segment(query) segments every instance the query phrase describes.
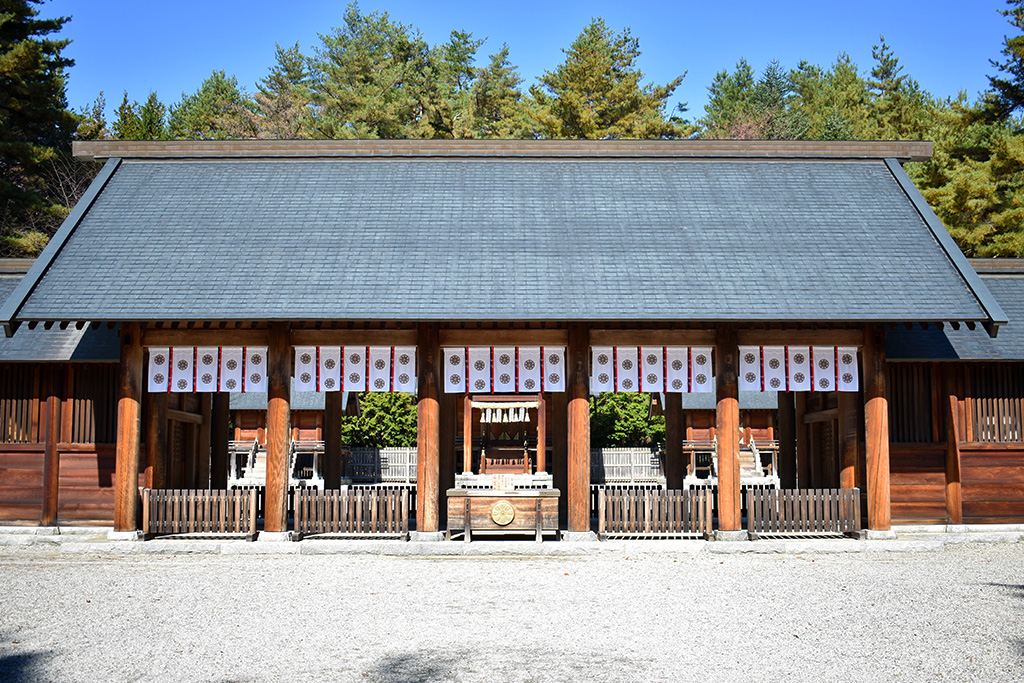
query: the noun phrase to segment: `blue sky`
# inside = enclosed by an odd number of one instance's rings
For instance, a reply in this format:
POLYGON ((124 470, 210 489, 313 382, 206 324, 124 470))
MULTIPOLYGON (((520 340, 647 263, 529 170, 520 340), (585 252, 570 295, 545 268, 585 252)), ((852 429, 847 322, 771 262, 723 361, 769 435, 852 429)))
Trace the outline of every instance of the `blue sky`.
MULTIPOLYGON (((934 94, 945 98, 965 89, 972 98, 987 87, 988 60, 997 58, 1009 26, 996 11, 1006 6, 1002 0, 886 0, 786 2, 735 0, 728 2, 561 1, 496 3, 483 1, 362 0, 362 11, 387 10, 392 19, 418 28, 429 44, 444 42, 452 29, 467 30, 486 41, 477 59, 482 62, 505 42, 527 85, 562 61, 562 52, 594 16, 601 16, 615 30, 630 26, 643 51, 639 64, 649 81, 661 83, 688 72, 673 101, 688 103, 690 119, 701 116, 712 76, 744 56, 758 72, 773 58, 792 68, 802 59, 828 66, 840 51, 847 51, 864 72, 871 66, 871 48, 883 34, 908 73, 934 94)), ((77 61, 69 76, 68 101, 77 110, 94 99, 100 90, 105 90, 109 111, 119 103, 124 90, 141 102, 154 89, 165 103, 177 102, 183 92, 193 92, 214 68, 235 75, 250 92, 272 63, 275 46, 297 43, 309 55, 322 35, 341 23, 345 0, 298 0, 291 2, 256 0, 177 0, 168 3, 145 0, 50 0, 39 7, 43 16, 72 15, 62 35, 74 39, 65 54, 77 61)))

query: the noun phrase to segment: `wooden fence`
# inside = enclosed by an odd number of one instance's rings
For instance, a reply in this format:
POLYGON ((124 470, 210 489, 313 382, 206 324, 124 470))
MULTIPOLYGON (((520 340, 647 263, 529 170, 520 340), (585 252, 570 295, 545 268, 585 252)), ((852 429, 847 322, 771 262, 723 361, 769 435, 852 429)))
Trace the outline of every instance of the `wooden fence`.
POLYGON ((746 492, 748 531, 752 537, 769 535, 846 534, 861 530, 861 498, 859 489, 778 489, 748 488, 746 492))
POLYGON ((188 534, 197 533, 220 534, 246 534, 250 541, 256 537, 258 516, 256 491, 250 490, 192 490, 142 489, 143 533, 148 534, 188 534))
POLYGON ((407 536, 409 532, 410 502, 411 492, 409 487, 353 487, 345 489, 322 491, 311 489, 296 489, 293 494, 294 514, 294 530, 304 535, 315 534, 335 534, 357 536, 407 536))
POLYGON ((679 490, 641 489, 608 487, 597 490, 598 533, 605 536, 634 537, 669 537, 702 536, 712 533, 713 496, 708 489, 679 490))

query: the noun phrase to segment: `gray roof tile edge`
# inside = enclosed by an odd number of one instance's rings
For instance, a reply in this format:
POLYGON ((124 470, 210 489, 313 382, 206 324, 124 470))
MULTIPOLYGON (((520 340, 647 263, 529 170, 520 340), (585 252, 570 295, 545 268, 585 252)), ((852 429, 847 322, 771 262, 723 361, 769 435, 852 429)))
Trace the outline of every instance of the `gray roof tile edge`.
POLYGON ((1008 318, 1005 312, 956 244, 942 223, 907 174, 897 159, 885 159, 886 165, 946 254, 988 315, 988 320, 983 324, 991 337, 996 338, 1000 326, 1007 324, 1008 318))
POLYGON ((5 336, 12 337, 19 323, 16 319, 17 313, 85 215, 120 164, 121 160, 117 158, 111 158, 104 165, 75 206, 21 281, 0 308, 0 323, 3 327, 5 336))

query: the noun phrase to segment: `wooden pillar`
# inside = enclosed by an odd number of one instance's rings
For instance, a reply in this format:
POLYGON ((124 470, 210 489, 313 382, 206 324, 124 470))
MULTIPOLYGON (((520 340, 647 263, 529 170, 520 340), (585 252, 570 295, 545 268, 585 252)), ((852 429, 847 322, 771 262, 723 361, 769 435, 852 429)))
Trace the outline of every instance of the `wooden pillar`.
POLYGON ((455 483, 456 451, 458 428, 458 405, 460 401, 460 395, 453 393, 442 393, 439 400, 440 419, 438 439, 439 443, 439 456, 438 501, 439 529, 447 527, 447 516, 446 493, 449 488, 453 488, 455 483))
POLYGON ((228 480, 230 405, 230 393, 220 392, 212 395, 211 424, 211 437, 210 486, 214 489, 226 489, 228 480))
POLYGON ((778 463, 780 484, 783 489, 796 489, 796 416, 794 399, 795 394, 791 392, 778 392, 778 438, 779 442, 778 463))
POLYGON ((200 412, 202 416, 202 422, 199 427, 199 446, 197 476, 199 489, 206 489, 210 487, 211 479, 213 422, 212 417, 212 393, 205 392, 200 395, 200 412))
POLYGON ((682 393, 664 393, 665 401, 663 408, 666 426, 664 471, 666 478, 666 487, 670 490, 682 489, 686 465, 683 461, 683 452, 682 448, 683 432, 682 393))
POLYGON ((343 403, 344 394, 339 391, 325 392, 325 413, 323 430, 324 442, 324 453, 323 472, 325 489, 331 490, 340 488, 343 475, 343 449, 342 426, 345 407, 343 403))
POLYGON ((742 529, 740 477, 739 470, 739 431, 738 378, 739 354, 735 329, 729 325, 719 325, 716 334, 716 350, 717 362, 716 373, 717 399, 716 418, 719 498, 718 505, 719 529, 723 531, 738 531, 742 529))
POLYGON ((546 403, 543 392, 540 394, 537 421, 537 445, 536 468, 536 473, 545 473, 547 469, 547 428, 546 403))
POLYGON ((552 394, 551 404, 552 464, 553 486, 561 492, 559 499, 559 519, 560 528, 566 528, 568 511, 567 494, 567 458, 568 452, 567 425, 568 394, 564 391, 552 394))
POLYGON ((807 489, 812 487, 810 472, 810 430, 809 425, 805 423, 803 418, 807 412, 807 392, 794 392, 795 434, 795 478, 796 476, 795 487, 807 489))
POLYGON ((871 324, 865 330, 864 367, 865 420, 868 518, 869 529, 883 531, 891 529, 888 411, 886 383, 885 342, 885 331, 881 324, 871 324))
POLYGON ((287 531, 287 510, 289 478, 290 442, 290 402, 291 352, 290 335, 287 323, 271 323, 269 331, 269 343, 267 357, 267 373, 268 395, 266 444, 267 452, 264 530, 273 533, 287 531))
POLYGON ((568 521, 568 532, 590 532, 590 410, 588 396, 588 369, 589 331, 584 323, 572 323, 569 328, 567 353, 568 371, 567 383, 568 395, 567 420, 567 482, 566 486, 568 521))
POLYGON ((168 394, 161 392, 154 392, 147 395, 146 434, 146 482, 149 487, 155 489, 167 488, 166 442, 167 424, 168 394))
POLYGON ((463 408, 463 457, 462 470, 463 474, 470 474, 472 471, 472 452, 473 426, 472 417, 473 411, 470 396, 467 394, 464 399, 463 408))
POLYGON ((947 428, 947 444, 945 466, 945 494, 947 517, 950 524, 957 525, 963 524, 963 507, 961 477, 960 437, 958 401, 953 381, 947 381, 946 402, 948 407, 946 416, 947 428))
POLYGON ((418 330, 417 351, 419 369, 418 374, 417 435, 417 531, 431 533, 439 531, 439 459, 440 417, 439 413, 440 385, 438 371, 440 357, 438 325, 432 323, 421 323, 418 330))
POLYGON ((44 526, 56 525, 58 512, 59 472, 59 453, 57 448, 60 432, 60 390, 63 383, 63 374, 58 372, 59 367, 54 366, 47 368, 47 394, 44 412, 43 438, 44 444, 43 485, 43 505, 40 523, 44 526))
POLYGON ((124 323, 121 328, 121 345, 119 375, 119 395, 117 415, 116 472, 115 478, 114 523, 115 531, 133 531, 137 529, 137 516, 140 452, 141 414, 141 392, 143 372, 143 352, 141 344, 141 329, 139 323, 124 323))
POLYGON ((837 396, 838 404, 838 418, 837 422, 839 453, 839 486, 843 489, 849 489, 856 488, 856 469, 859 458, 858 449, 859 441, 858 416, 857 404, 859 395, 855 392, 838 392, 837 396))

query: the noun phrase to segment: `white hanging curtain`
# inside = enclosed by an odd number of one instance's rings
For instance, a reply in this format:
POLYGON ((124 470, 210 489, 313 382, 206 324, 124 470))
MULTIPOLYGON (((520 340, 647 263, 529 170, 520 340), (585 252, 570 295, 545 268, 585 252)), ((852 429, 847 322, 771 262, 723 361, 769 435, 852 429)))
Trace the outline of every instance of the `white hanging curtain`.
POLYGON ((615 387, 614 379, 615 375, 613 359, 614 354, 613 347, 608 346, 604 347, 591 347, 592 357, 591 393, 595 394, 603 392, 613 391, 615 387))
POLYGON ((403 347, 394 347, 393 391, 397 392, 416 393, 417 382, 416 363, 416 346, 405 346, 403 347))
POLYGON ((176 393, 185 392, 190 393, 194 391, 194 381, 193 368, 195 347, 173 347, 171 351, 171 361, 173 365, 171 376, 171 391, 176 393))
POLYGON ((753 391, 761 391, 761 363, 762 359, 760 346, 739 346, 739 373, 738 382, 740 390, 753 391))
POLYGON ((765 346, 762 353, 763 363, 764 387, 766 391, 785 391, 787 387, 786 360, 786 346, 765 346))
POLYGON ((806 346, 787 346, 787 352, 788 368, 789 378, 788 387, 790 391, 809 391, 811 387, 811 369, 810 348, 806 346))
POLYGON ((518 375, 519 387, 519 392, 526 393, 534 393, 540 391, 541 383, 540 378, 541 366, 540 347, 518 347, 519 363, 519 371, 518 375))
POLYGON ((244 367, 243 352, 242 347, 222 347, 220 353, 220 390, 227 392, 240 392, 242 389, 242 380, 244 367))
POLYGON ((827 346, 814 346, 812 352, 814 391, 829 392, 835 390, 836 382, 835 347, 827 346))
POLYGON ((663 347, 649 347, 640 348, 640 362, 641 384, 642 392, 665 392, 663 347))
POLYGON ((838 379, 837 383, 839 391, 854 392, 859 390, 859 377, 857 347, 838 347, 838 379))
POLYGON ((494 347, 493 389, 494 393, 513 393, 517 391, 516 376, 516 347, 494 347))
POLYGON ((468 354, 469 364, 468 378, 470 391, 480 393, 491 392, 491 351, 490 347, 471 347, 468 354))
POLYGON ((366 346, 345 346, 342 351, 343 355, 343 387, 345 391, 354 392, 366 392, 366 346))
POLYGON ((704 393, 712 391, 712 347, 691 347, 690 351, 691 361, 691 391, 695 393, 704 393))
POLYGON ((688 347, 667 347, 665 351, 666 367, 666 391, 674 393, 689 393, 689 370, 688 347))
POLYGON ((267 364, 267 347, 245 347, 245 365, 243 379, 243 391, 248 392, 262 392, 267 391, 266 366, 267 364))
POLYGON ((339 346, 319 347, 319 366, 320 386, 322 391, 329 392, 334 392, 341 391, 342 350, 339 346))
POLYGON ((305 392, 317 392, 317 347, 313 346, 294 347, 295 359, 294 385, 296 391, 305 392))
POLYGON ((149 347, 148 391, 158 393, 167 391, 169 387, 170 377, 170 349, 167 347, 149 347))
POLYGON ((369 373, 367 385, 368 392, 391 392, 391 347, 369 347, 368 351, 369 365, 369 373))
POLYGON ((219 351, 217 346, 196 347, 195 391, 200 392, 218 392, 218 377, 219 365, 218 361, 219 351))
POLYGON ((544 365, 543 388, 546 391, 559 392, 565 391, 566 372, 565 359, 565 348, 552 346, 542 348, 542 355, 544 359, 544 365))
POLYGON ((444 393, 466 393, 466 379, 465 369, 466 359, 464 347, 453 347, 443 349, 443 361, 440 371, 443 377, 444 393))

